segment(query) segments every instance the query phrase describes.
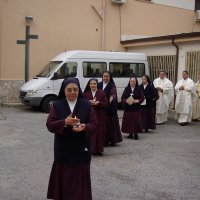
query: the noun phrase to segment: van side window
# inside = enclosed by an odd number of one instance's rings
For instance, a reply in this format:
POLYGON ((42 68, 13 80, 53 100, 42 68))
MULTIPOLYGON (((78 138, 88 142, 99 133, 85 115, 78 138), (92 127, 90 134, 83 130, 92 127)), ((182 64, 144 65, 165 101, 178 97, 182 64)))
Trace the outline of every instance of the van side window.
POLYGON ((128 77, 132 76, 141 77, 145 74, 145 64, 143 63, 120 63, 113 62, 109 63, 109 70, 111 73, 113 77, 128 77))
POLYGON ((77 63, 71 62, 67 63, 64 63, 61 67, 57 72, 58 79, 63 79, 67 77, 76 77, 77 73, 77 63))
POLYGON ((82 63, 83 67, 83 76, 86 77, 102 77, 103 71, 105 71, 107 67, 107 64, 104 62, 84 62, 82 63))

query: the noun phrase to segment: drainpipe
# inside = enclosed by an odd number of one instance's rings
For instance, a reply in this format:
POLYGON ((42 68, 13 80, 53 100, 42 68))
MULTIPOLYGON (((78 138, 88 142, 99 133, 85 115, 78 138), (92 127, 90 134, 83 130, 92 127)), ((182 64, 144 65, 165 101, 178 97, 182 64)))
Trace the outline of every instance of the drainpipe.
POLYGON ((106 5, 106 0, 102 0, 102 37, 101 46, 101 50, 104 51, 105 47, 105 19, 106 5))
MULTIPOLYGON (((174 85, 175 84, 177 83, 178 71, 179 57, 179 46, 174 42, 175 38, 172 38, 172 45, 175 46, 176 50, 176 55, 175 70, 175 78, 174 83, 175 81, 174 85)), ((175 109, 175 100, 176 96, 175 95, 175 90, 174 92, 174 100, 173 109, 175 109)))

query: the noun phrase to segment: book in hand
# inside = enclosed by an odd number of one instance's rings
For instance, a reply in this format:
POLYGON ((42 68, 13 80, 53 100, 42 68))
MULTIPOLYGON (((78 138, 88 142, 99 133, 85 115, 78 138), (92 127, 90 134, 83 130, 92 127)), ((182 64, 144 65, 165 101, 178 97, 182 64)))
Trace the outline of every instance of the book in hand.
POLYGON ((134 102, 135 101, 133 97, 131 96, 127 99, 127 103, 130 105, 132 105, 134 102))
POLYGON ((144 99, 144 101, 140 104, 142 105, 146 105, 146 99, 144 99))

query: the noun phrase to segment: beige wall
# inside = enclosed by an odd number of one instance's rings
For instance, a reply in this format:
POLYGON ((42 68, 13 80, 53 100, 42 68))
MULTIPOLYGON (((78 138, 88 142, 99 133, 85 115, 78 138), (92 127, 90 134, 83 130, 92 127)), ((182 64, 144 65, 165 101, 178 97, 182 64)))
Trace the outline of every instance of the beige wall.
MULTIPOLYGON (((81 49, 92 50, 101 50, 102 38, 102 20, 90 5, 94 5, 97 11, 101 11, 103 0, 74 0, 72 1, 60 0, 0 0, 0 80, 24 80, 24 45, 16 45, 16 39, 24 39, 25 35, 25 15, 32 15, 34 19, 31 28, 31 33, 40 35, 38 40, 31 40, 30 57, 30 78, 37 74, 46 63, 57 54, 65 50, 81 49)), ((159 35, 175 34, 185 32, 200 31, 200 25, 193 22, 196 14, 192 11, 154 4, 133 0, 128 0, 126 5, 119 6, 111 3, 111 0, 106 0, 105 19, 105 33, 104 50, 112 50, 125 51, 120 42, 120 35, 150 35, 154 36, 159 35)))
POLYGON ((150 3, 143 2, 131 0, 129 0, 128 3, 122 6, 122 30, 124 35, 148 35, 153 36, 162 35, 175 34, 185 32, 200 31, 200 25, 198 24, 194 26, 195 18, 195 12, 178 8, 177 8, 150 3))

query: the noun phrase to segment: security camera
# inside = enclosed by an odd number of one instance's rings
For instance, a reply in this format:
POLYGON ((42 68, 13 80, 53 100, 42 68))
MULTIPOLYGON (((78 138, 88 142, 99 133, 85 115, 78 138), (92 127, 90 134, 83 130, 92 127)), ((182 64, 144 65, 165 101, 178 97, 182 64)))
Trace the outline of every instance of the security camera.
POLYGON ((26 18, 25 18, 27 22, 29 22, 33 21, 33 17, 31 16, 26 16, 26 18))

